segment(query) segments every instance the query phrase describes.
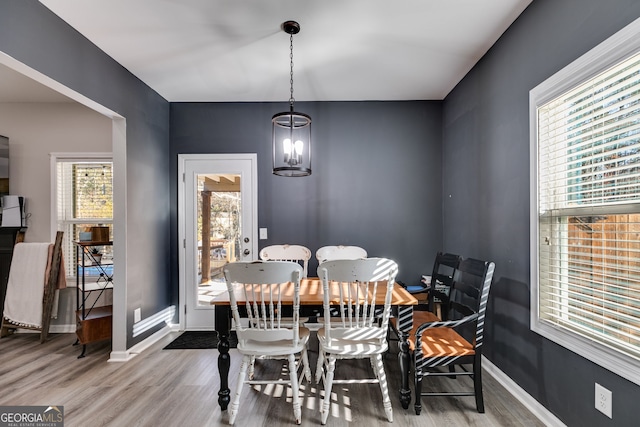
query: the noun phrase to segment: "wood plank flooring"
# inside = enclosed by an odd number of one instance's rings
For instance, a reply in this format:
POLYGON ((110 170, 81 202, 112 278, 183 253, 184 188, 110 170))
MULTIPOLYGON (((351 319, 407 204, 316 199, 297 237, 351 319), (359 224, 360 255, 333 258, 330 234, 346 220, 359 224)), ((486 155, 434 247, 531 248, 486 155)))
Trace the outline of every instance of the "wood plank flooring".
MULTIPOLYGON (((0 405, 62 405, 64 409, 66 427, 102 426, 199 427, 228 425, 227 411, 220 411, 217 401, 219 382, 217 371, 217 350, 161 350, 180 333, 172 333, 126 363, 108 363, 110 342, 88 345, 86 358, 77 359, 81 348, 72 345, 75 341, 75 334, 53 334, 45 344, 39 344, 39 334, 17 334, 0 340, 0 405)), ((403 427, 488 426, 544 426, 488 374, 483 377, 486 414, 476 413, 474 397, 423 399, 423 407, 421 416, 414 415, 413 402, 408 410, 402 409, 398 397, 399 381, 397 353, 392 343, 392 350, 384 359, 394 411, 394 425, 403 427)), ((334 385, 335 399, 327 426, 389 426, 381 404, 381 395, 378 385, 334 385)), ((243 427, 295 425, 293 417, 288 388, 273 386, 244 386, 241 410, 234 425, 243 427)), ((302 426, 320 426, 321 385, 303 383, 301 391, 304 395, 302 419, 302 426)), ((368 372, 370 367, 367 360, 338 362, 336 372, 368 372)), ((256 367, 256 374, 279 375, 283 366, 278 361, 260 361, 256 367)), ((459 382, 470 384, 470 379, 434 378, 425 380, 425 389, 437 384, 450 389, 459 382)), ((240 359, 232 349, 230 387, 234 389, 240 359)), ((317 345, 311 345, 310 356, 313 372, 317 358, 317 345)))

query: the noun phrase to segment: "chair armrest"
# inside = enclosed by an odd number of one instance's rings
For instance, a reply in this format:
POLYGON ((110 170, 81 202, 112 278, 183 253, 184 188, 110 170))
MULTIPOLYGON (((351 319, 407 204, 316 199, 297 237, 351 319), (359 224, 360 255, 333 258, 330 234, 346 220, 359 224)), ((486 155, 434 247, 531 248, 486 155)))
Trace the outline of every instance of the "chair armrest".
POLYGON ((417 341, 420 341, 422 335, 425 330, 433 328, 442 327, 447 327, 454 328, 464 324, 470 323, 474 321, 478 318, 478 313, 473 314, 458 320, 445 321, 431 322, 424 323, 417 328, 416 333, 416 337, 417 341))

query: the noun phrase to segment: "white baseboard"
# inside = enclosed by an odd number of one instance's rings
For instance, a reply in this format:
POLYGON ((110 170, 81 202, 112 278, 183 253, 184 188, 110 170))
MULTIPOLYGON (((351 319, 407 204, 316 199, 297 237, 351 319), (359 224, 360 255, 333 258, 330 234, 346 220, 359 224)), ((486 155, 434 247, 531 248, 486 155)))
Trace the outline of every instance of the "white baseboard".
POLYGON ((126 362, 141 353, 155 343, 171 332, 178 329, 173 328, 178 325, 167 324, 163 328, 132 347, 126 351, 111 352, 108 362, 126 362))
MULTIPOLYGON (((62 325, 50 325, 49 330, 49 334, 56 333, 76 333, 76 324, 64 324, 62 325)), ((31 329, 17 328, 15 333, 33 333, 40 334, 40 331, 31 329)))
POLYGON ((128 351, 112 351, 110 354, 110 358, 106 361, 109 362, 126 362, 132 359, 134 356, 130 355, 128 351))
POLYGON ((482 366, 486 372, 499 382, 502 386, 518 400, 542 422, 547 426, 554 427, 566 427, 566 425, 530 395, 509 377, 484 356, 482 356, 482 366))
MULTIPOLYGON (((161 329, 147 338, 126 351, 111 351, 108 362, 126 362, 145 350, 152 345, 171 332, 179 331, 179 324, 167 324, 161 329)), ((62 324, 60 325, 51 325, 49 329, 49 333, 76 333, 76 324, 62 324)), ((18 328, 15 333, 41 333, 38 331, 18 328)))
POLYGON ((74 324, 63 324, 59 325, 50 325, 49 332, 50 333, 75 333, 76 331, 76 325, 74 324))

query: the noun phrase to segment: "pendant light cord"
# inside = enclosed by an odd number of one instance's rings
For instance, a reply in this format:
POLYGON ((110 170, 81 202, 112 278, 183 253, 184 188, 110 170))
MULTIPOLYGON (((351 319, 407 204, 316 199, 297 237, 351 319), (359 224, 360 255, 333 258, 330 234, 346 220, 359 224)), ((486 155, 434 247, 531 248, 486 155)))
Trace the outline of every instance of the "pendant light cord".
POLYGON ((291 111, 293 111, 293 107, 295 99, 294 100, 293 91, 293 34, 290 34, 290 99, 289 99, 291 111))

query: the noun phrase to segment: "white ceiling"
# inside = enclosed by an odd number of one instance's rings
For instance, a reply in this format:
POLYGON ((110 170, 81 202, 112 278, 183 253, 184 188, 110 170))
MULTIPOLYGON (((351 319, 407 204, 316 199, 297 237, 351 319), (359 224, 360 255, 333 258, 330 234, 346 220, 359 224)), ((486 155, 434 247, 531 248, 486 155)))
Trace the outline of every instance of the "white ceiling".
MULTIPOLYGON (((301 24, 301 32, 294 36, 294 96, 297 101, 386 100, 439 100, 445 97, 528 5, 532 0, 404 0, 393 2, 386 0, 326 0, 320 1, 280 0, 39 0, 47 7, 169 101, 233 102, 268 101, 287 101, 289 97, 289 35, 280 29, 285 20, 295 20, 301 24)), ((0 71, 0 101, 5 92, 3 75, 0 71)))

